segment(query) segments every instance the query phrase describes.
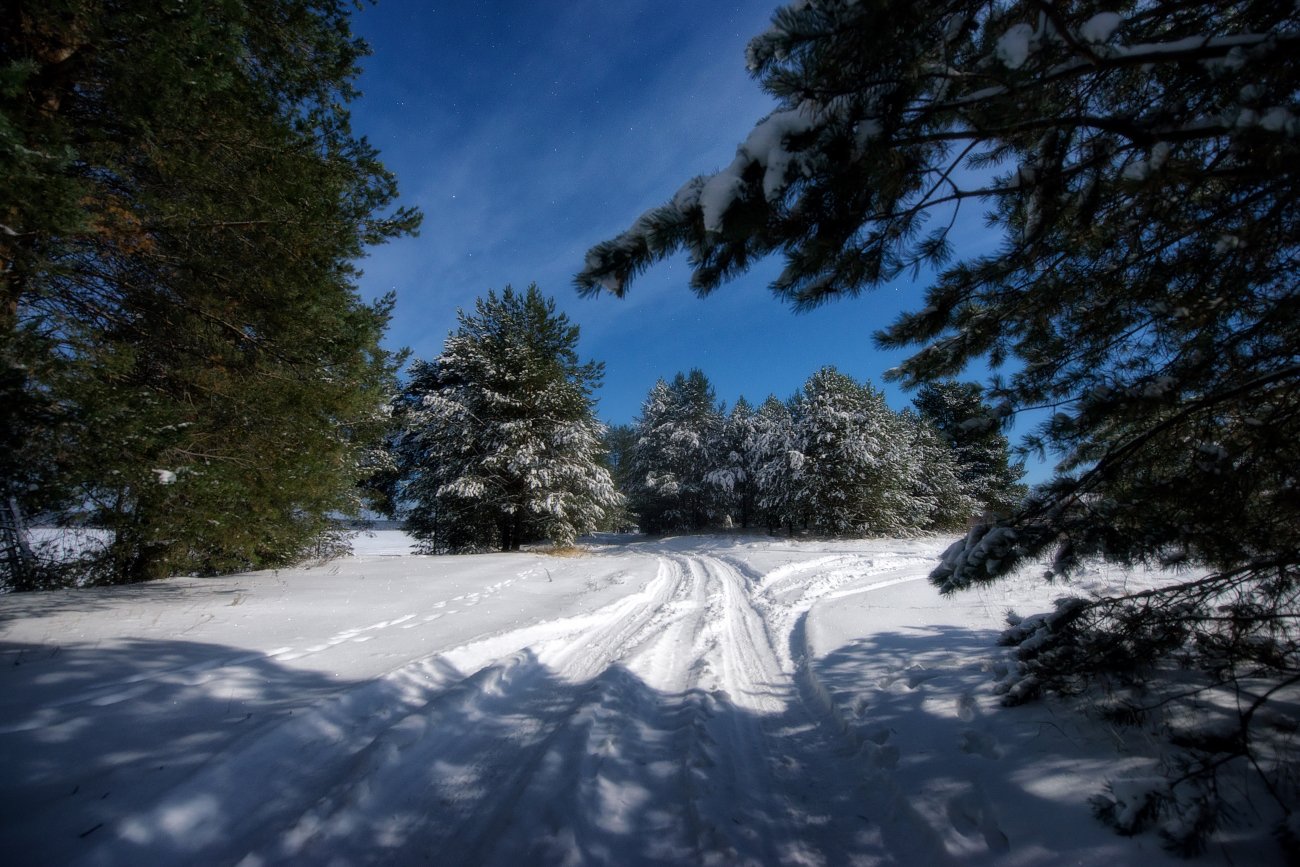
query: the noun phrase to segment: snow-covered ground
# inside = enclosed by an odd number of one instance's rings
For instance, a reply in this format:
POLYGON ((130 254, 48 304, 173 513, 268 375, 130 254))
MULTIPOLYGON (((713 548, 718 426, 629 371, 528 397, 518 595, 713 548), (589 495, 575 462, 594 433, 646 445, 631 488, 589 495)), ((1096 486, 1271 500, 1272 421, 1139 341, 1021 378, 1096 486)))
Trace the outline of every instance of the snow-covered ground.
MULTIPOLYGON (((356 556, 312 568, 0 598, 0 849, 7 864, 784 864, 1173 864, 1152 835, 1121 838, 1092 819, 1087 801, 1111 778, 1150 773, 1152 761, 1126 737, 1049 702, 1004 710, 991 691, 1008 653, 993 645, 1008 607, 1025 614, 1047 609, 1060 590, 1030 575, 946 600, 923 579, 947 540, 820 542, 720 536, 597 544, 581 557, 531 553, 454 557, 415 557, 400 532, 358 538, 356 556)), ((1257 830, 1210 851, 1207 863, 1268 863, 1276 852, 1257 830)), ((1074 592, 1159 577, 1098 572, 1074 592)))

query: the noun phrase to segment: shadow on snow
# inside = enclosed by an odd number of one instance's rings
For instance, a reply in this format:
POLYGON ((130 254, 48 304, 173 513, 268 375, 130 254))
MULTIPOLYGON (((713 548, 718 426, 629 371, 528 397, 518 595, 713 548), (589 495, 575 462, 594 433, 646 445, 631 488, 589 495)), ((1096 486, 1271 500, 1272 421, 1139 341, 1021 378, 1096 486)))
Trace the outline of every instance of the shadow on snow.
POLYGON ((349 683, 229 646, 173 641, 136 641, 105 647, 0 645, 6 665, 0 734, 0 842, 10 863, 247 863, 397 862, 474 864, 780 862, 981 863, 1015 850, 1041 853, 1043 863, 1116 838, 1094 825, 1077 794, 1053 790, 1051 777, 1116 749, 1041 709, 998 710, 1009 717, 992 721, 991 675, 984 667, 993 633, 950 628, 878 635, 843 646, 819 662, 778 714, 752 714, 721 692, 662 693, 619 665, 582 684, 559 678, 525 650, 469 676, 432 657, 376 680, 349 683))

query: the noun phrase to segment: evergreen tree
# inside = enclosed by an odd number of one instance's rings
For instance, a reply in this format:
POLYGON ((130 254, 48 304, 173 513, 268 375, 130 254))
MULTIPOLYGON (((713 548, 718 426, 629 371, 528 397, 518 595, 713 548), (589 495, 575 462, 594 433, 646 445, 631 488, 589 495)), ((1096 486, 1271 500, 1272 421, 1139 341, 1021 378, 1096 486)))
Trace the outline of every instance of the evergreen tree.
POLYGON ((872 535, 909 530, 920 524, 906 475, 903 455, 909 443, 901 421, 886 404, 882 392, 859 383, 830 366, 814 373, 804 385, 794 407, 796 441, 802 455, 801 472, 795 500, 808 528, 827 535, 872 535))
MULTIPOLYGON (((975 529, 932 574, 945 593, 999 578, 1032 558, 1053 554, 1056 572, 1070 573, 1086 558, 1194 566, 1208 576, 1147 594, 1068 605, 1023 652, 1036 684, 1063 687, 1074 674, 1148 666, 1177 650, 1204 672, 1211 688, 1238 689, 1241 677, 1273 678, 1258 696, 1300 677, 1300 292, 1296 265, 1300 249, 1300 8, 1272 0, 1169 0, 1104 6, 1090 0, 943 0, 801 0, 777 11, 771 28, 751 42, 747 61, 780 107, 757 125, 727 169, 687 183, 668 203, 588 254, 579 288, 623 294, 632 276, 677 249, 690 253, 695 290, 705 294, 767 254, 781 252, 787 263, 772 288, 799 308, 876 287, 913 269, 934 269, 924 302, 877 336, 883 346, 916 348, 895 375, 910 386, 958 375, 977 358, 1019 363, 987 392, 1000 421, 1022 409, 1049 406, 1056 412, 1029 444, 1063 455, 1054 478, 1001 518, 975 529), (981 203, 1003 243, 994 252, 953 261, 949 233, 963 204, 981 203)), ((1245 750, 1258 728, 1257 697, 1237 695, 1245 712, 1232 749, 1245 750)), ((1181 835, 1195 837, 1201 820, 1183 823, 1181 835)))
POLYGON ((928 420, 905 410, 898 418, 906 446, 900 450, 901 471, 908 493, 904 506, 904 524, 912 529, 933 530, 965 529, 968 521, 980 512, 979 500, 969 493, 961 475, 961 469, 957 456, 943 436, 928 420))
POLYGON ((756 468, 755 494, 758 511, 769 533, 774 533, 783 526, 792 534, 798 515, 796 496, 803 466, 803 453, 799 450, 795 437, 794 421, 789 406, 774 396, 769 396, 759 408, 754 417, 754 432, 748 448, 751 455, 749 459, 756 468))
MULTIPOLYGON (((631 458, 637 439, 636 430, 631 424, 608 425, 603 440, 603 448, 607 464, 617 492, 626 492, 628 488, 631 458)), ((636 528, 636 520, 627 506, 626 496, 621 496, 619 505, 608 512, 601 529, 617 532, 627 532, 636 528)))
POLYGON ((741 396, 733 407, 720 432, 720 440, 712 451, 716 456, 716 465, 707 473, 707 480, 718 489, 721 506, 734 525, 749 529, 755 510, 757 468, 755 443, 756 423, 754 408, 741 396))
POLYGON ((185 571, 206 572, 289 563, 331 525, 333 514, 356 511, 367 450, 383 432, 396 361, 378 347, 392 301, 367 306, 356 296, 354 262, 369 244, 415 230, 419 215, 404 209, 389 212, 397 187, 368 144, 351 133, 347 108, 364 45, 350 33, 346 8, 330 0, 172 4, 17 0, 0 22, 0 439, 10 449, 0 463, 0 494, 21 512, 71 511, 111 530, 113 542, 95 573, 103 581, 139 580, 185 571))
POLYGON ((405 482, 403 498, 412 504, 406 525, 430 552, 518 550, 522 543, 544 538, 556 544, 572 544, 578 535, 594 530, 619 501, 601 451, 604 428, 594 417, 592 392, 604 374, 599 362, 580 363, 576 349, 580 330, 532 285, 522 294, 507 286, 499 296, 493 291, 476 302, 474 313, 460 312, 458 329, 448 337, 442 353, 433 361, 416 363, 401 402, 405 430, 399 449, 405 482))
POLYGON ((982 389, 976 384, 951 381, 937 381, 923 384, 912 402, 918 413, 936 429, 952 450, 959 469, 962 493, 974 500, 982 510, 1001 515, 1010 514, 1028 491, 1019 481, 1024 475, 1023 462, 1011 461, 1009 442, 994 419, 993 410, 982 399, 982 389))
POLYGON ((687 374, 678 373, 671 384, 660 380, 652 389, 635 424, 638 438, 631 457, 627 492, 630 507, 638 517, 642 531, 652 533, 701 530, 709 526, 718 515, 717 488, 708 482, 708 475, 717 463, 716 454, 724 417, 712 386, 701 370, 693 369, 687 374))

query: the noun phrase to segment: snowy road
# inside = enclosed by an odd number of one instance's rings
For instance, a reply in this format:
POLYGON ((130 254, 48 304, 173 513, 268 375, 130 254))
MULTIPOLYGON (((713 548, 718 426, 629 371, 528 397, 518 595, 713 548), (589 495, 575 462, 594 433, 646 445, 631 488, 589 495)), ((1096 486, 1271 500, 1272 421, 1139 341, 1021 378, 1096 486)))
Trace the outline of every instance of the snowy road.
MULTIPOLYGON (((142 864, 867 864, 1050 863, 1060 853, 1040 828, 1001 825, 994 802, 1020 796, 980 779, 1007 746, 970 726, 990 685, 986 667, 963 657, 947 634, 911 654, 932 666, 903 668, 888 650, 856 655, 858 635, 898 634, 892 619, 931 625, 944 609, 923 580, 943 540, 813 545, 697 539, 609 548, 580 559, 501 554, 475 558, 361 557, 311 571, 175 581, 141 588, 0 600, 0 646, 6 653, 0 704, 0 757, 13 772, 0 791, 0 844, 21 863, 142 864), (908 742, 908 726, 885 714, 912 701, 923 740, 908 742)), ((1114 863, 1115 838, 1102 832, 1065 847, 1078 863, 1114 863)), ((1001 600, 983 597, 966 606, 965 621, 993 619, 1001 600)))

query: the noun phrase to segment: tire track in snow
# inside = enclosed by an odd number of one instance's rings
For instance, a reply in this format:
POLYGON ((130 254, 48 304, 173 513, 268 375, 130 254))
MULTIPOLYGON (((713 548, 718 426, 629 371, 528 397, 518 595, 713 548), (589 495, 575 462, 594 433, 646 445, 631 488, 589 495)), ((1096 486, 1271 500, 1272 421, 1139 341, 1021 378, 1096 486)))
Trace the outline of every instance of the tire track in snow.
POLYGON ((393 851, 434 853, 455 851, 469 863, 482 862, 482 853, 510 823, 520 798, 559 738, 596 704, 609 679, 591 680, 608 669, 626 648, 636 645, 656 629, 681 582, 682 574, 665 559, 648 587, 588 615, 543 624, 476 643, 442 655, 464 671, 487 659, 487 664, 428 705, 404 716, 374 739, 340 778, 331 792, 250 858, 248 863, 288 861, 310 864, 341 856, 351 864, 391 859, 393 851), (526 644, 502 656, 501 650, 522 639, 526 644))
POLYGON ((817 600, 923 579, 925 573, 883 577, 900 572, 910 573, 922 559, 903 554, 864 558, 828 558, 782 567, 781 583, 801 578, 801 584, 781 591, 794 599, 782 605, 765 592, 777 583, 764 575, 750 582, 734 565, 713 557, 697 558, 722 588, 722 632, 730 639, 720 645, 718 662, 706 659, 702 684, 718 702, 704 725, 711 766, 700 808, 716 836, 714 858, 717 862, 763 864, 922 863, 942 865, 952 862, 941 841, 921 817, 914 813, 877 751, 868 749, 840 724, 832 709, 816 695, 811 654, 803 637, 807 614, 817 600), (837 589, 872 575, 883 579, 849 590, 837 589))
MULTIPOLYGON (((412 792, 412 779, 403 779, 403 755, 432 751, 440 743, 453 754, 468 741, 482 745, 487 736, 474 730, 485 701, 520 726, 515 741, 526 742, 532 735, 527 710, 554 726, 543 711, 551 696, 541 695, 536 706, 511 715, 510 698, 527 694, 543 669, 526 647, 532 644, 579 677, 603 666, 599 645, 612 652, 637 633, 673 594, 681 577, 664 563, 646 588, 587 614, 548 621, 471 643, 404 666, 279 723, 258 730, 214 765, 201 769, 150 806, 144 806, 82 860, 88 864, 135 864, 146 851, 152 859, 234 864, 246 853, 246 864, 313 861, 305 847, 325 829, 344 848, 354 840, 359 847, 351 860, 365 862, 388 857, 429 817, 398 809, 381 821, 382 802, 400 802, 412 792), (263 794, 256 802, 240 798, 241 781, 263 794), (391 817, 408 815, 408 828, 391 817), (456 730, 462 738, 443 737, 456 730), (450 719, 461 725, 439 726, 450 719)), ((518 756, 498 757, 498 766, 514 764, 518 756)), ((415 795, 437 789, 426 784, 415 795)))
POLYGON ((886 839, 893 801, 866 790, 890 783, 819 698, 802 632, 806 613, 816 600, 915 578, 886 578, 866 588, 839 589, 849 582, 910 567, 909 557, 827 558, 753 580, 717 556, 678 554, 660 556, 657 574, 644 589, 594 611, 502 633, 404 667, 250 740, 241 751, 179 786, 86 860, 93 864, 131 863, 139 850, 167 860, 261 864, 445 860, 477 864, 558 863, 838 864, 903 862, 922 853, 934 864, 945 859, 923 840, 886 839), (261 803, 212 803, 211 792, 237 792, 243 776, 268 781, 261 803), (768 592, 779 585, 783 603, 768 592))
MULTIPOLYGON (((457 696, 404 718, 381 736, 335 794, 298 821, 269 859, 308 862, 342 853, 351 861, 385 860, 384 852, 426 853, 455 852, 466 864, 611 863, 793 864, 888 863, 895 860, 879 828, 862 811, 881 801, 867 793, 857 749, 798 683, 790 646, 807 608, 851 578, 810 574, 799 595, 797 617, 772 617, 781 610, 733 566, 712 556, 663 557, 654 585, 593 615, 578 629, 530 643, 457 685, 457 696)), ((943 863, 943 851, 904 838, 901 850, 943 863)), ((868 564, 872 575, 908 567, 900 561, 868 564)), ((561 629, 555 622, 535 629, 561 629)))

